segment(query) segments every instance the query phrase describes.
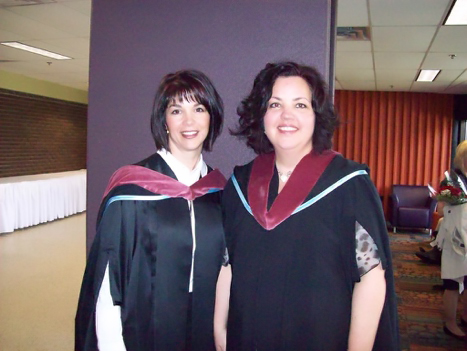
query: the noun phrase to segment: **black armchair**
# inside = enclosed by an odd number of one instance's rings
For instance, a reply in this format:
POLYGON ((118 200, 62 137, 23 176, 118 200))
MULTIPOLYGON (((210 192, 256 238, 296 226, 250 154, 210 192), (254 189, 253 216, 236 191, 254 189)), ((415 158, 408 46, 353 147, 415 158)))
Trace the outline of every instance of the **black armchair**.
POLYGON ((436 208, 437 200, 431 197, 427 186, 395 185, 392 186, 392 220, 391 218, 394 234, 397 230, 397 227, 408 228, 414 228, 429 229, 431 235, 431 233, 433 214, 436 208))

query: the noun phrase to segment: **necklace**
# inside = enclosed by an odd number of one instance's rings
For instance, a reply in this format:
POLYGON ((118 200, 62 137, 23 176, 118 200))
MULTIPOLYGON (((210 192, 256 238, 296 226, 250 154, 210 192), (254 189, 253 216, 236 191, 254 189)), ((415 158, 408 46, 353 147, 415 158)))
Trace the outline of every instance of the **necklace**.
POLYGON ((278 174, 281 181, 285 183, 286 182, 287 182, 292 172, 293 171, 290 171, 286 173, 281 173, 278 169, 278 174))

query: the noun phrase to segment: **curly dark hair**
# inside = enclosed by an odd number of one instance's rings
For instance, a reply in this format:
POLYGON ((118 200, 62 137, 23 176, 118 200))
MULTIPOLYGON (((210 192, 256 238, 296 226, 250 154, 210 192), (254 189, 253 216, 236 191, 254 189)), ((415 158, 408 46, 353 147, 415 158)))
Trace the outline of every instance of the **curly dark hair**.
POLYGON ((165 75, 162 79, 155 96, 151 120, 151 130, 157 149, 165 148, 170 151, 166 127, 166 111, 168 104, 172 101, 177 99, 181 102, 182 100, 193 101, 203 105, 207 110, 210 116, 210 122, 209 131, 207 136, 203 143, 203 151, 211 151, 215 141, 222 131, 224 112, 223 101, 209 78, 202 72, 195 70, 183 70, 165 75))
POLYGON ((273 151, 273 146, 264 133, 264 126, 263 119, 267 110, 269 101, 271 97, 274 84, 278 77, 292 77, 297 76, 303 78, 308 84, 312 93, 312 107, 315 114, 315 126, 312 138, 313 149, 319 153, 332 148, 332 137, 335 129, 339 124, 339 119, 328 93, 328 87, 321 75, 315 68, 293 62, 279 62, 277 63, 269 63, 259 72, 254 81, 253 87, 250 93, 239 105, 237 109, 237 113, 240 117, 237 129, 230 130, 231 134, 245 140, 248 147, 252 148, 257 154, 267 153, 273 151))

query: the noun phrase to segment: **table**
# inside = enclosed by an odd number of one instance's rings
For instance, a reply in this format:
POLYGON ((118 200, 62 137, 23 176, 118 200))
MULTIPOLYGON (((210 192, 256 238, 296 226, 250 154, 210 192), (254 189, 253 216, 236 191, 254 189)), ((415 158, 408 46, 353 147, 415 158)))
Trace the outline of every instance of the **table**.
POLYGON ((13 232, 14 230, 66 217, 79 212, 85 211, 86 207, 86 169, 76 171, 0 178, 0 233, 4 233, 13 232))

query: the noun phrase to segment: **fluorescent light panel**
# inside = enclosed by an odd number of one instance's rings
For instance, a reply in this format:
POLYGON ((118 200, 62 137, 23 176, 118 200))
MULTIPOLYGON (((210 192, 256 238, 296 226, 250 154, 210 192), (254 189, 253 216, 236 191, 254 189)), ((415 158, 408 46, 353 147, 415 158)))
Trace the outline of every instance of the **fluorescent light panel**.
POLYGON ((438 74, 439 74, 440 70, 421 70, 416 80, 416 81, 421 82, 430 82, 434 81, 438 74))
POLYGON ((444 25, 467 25, 467 0, 456 0, 450 11, 446 20, 445 21, 444 25))
POLYGON ((27 45, 17 42, 1 42, 0 44, 11 47, 27 51, 33 53, 48 57, 59 60, 65 60, 72 59, 72 58, 45 50, 27 45))

